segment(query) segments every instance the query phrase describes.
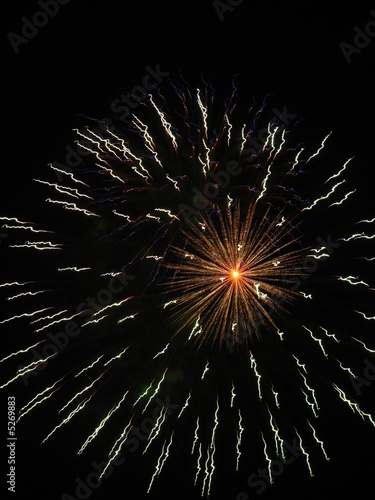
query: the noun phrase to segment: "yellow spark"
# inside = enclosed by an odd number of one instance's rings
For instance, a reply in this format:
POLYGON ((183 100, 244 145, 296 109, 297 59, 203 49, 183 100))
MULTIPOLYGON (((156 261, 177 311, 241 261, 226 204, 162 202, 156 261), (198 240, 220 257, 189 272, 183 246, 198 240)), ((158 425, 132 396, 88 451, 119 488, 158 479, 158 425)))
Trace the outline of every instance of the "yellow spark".
MULTIPOLYGON (((219 211, 217 221, 203 215, 204 231, 196 225, 192 226, 188 232, 182 231, 188 242, 184 248, 171 247, 170 251, 180 259, 176 264, 165 263, 165 267, 174 271, 173 275, 165 284, 172 285, 176 294, 183 291, 177 298, 179 325, 178 332, 191 325, 199 315, 201 328, 196 336, 198 327, 193 328, 195 343, 201 345, 204 340, 212 339, 212 344, 217 340, 221 343, 233 324, 244 326, 244 336, 249 338, 254 334, 260 337, 261 323, 278 327, 262 302, 265 298, 274 311, 283 308, 299 296, 299 292, 290 289, 286 282, 285 277, 301 275, 303 257, 308 252, 299 248, 290 249, 296 242, 284 226, 276 226, 283 215, 278 215, 272 223, 267 217, 268 211, 257 220, 257 201, 249 207, 244 220, 241 221, 241 212, 238 204, 224 214, 219 211), (250 318, 244 325, 242 318, 250 318), (273 266, 276 256, 279 264, 273 266)), ((233 342, 237 342, 237 337, 233 334, 233 342)))

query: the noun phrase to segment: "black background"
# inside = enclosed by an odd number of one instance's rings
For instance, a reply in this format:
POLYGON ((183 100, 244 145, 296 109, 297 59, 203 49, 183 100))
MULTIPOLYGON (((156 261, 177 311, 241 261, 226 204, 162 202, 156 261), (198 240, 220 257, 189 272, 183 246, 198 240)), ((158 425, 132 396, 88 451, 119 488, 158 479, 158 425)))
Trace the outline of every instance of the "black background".
MULTIPOLYGON (((2 30, 3 51, 2 92, 3 114, 0 213, 27 217, 33 206, 35 186, 31 178, 42 176, 47 164, 54 161, 64 162, 66 146, 74 144, 75 136, 72 130, 79 123, 78 115, 85 114, 101 119, 111 116, 111 104, 120 94, 140 84, 148 65, 173 74, 180 70, 189 79, 197 80, 202 72, 212 78, 213 86, 230 90, 232 75, 238 74, 242 93, 261 95, 271 92, 291 111, 312 121, 322 137, 332 129, 338 161, 356 155, 355 168, 351 175, 359 190, 358 204, 365 208, 373 206, 374 130, 374 75, 375 41, 371 40, 360 52, 353 54, 351 64, 347 62, 340 47, 342 41, 353 44, 355 26, 363 28, 372 17, 369 7, 351 3, 333 8, 324 3, 282 2, 250 2, 245 0, 220 20, 211 1, 194 2, 190 1, 130 2, 72 0, 66 5, 61 5, 59 13, 26 44, 21 44, 17 55, 6 37, 10 31, 21 35, 23 15, 30 19, 40 8, 36 2, 29 2, 27 6, 17 2, 9 6, 2 30)), ((359 499, 372 492, 375 435, 369 426, 353 416, 349 409, 340 414, 331 436, 326 436, 332 461, 319 463, 314 478, 310 478, 302 464, 291 464, 261 498, 338 498, 352 490, 359 499)), ((43 499, 59 499, 64 492, 74 495, 75 462, 60 440, 42 451, 28 426, 28 433, 18 432, 17 459, 17 498, 26 498, 30 495, 43 499)), ((129 477, 121 467, 89 498, 141 498, 144 485, 148 482, 139 469, 129 477)), ((246 485, 246 478, 253 470, 242 472, 242 478, 233 489, 231 499, 243 490, 253 499, 259 496, 246 485)), ((183 488, 170 490, 166 479, 163 498, 191 498, 183 488)), ((0 265, 4 272, 12 263, 6 249, 6 237, 0 249, 3 253, 0 265)), ((9 386, 2 394, 1 413, 5 413, 6 396, 13 393, 9 386)), ((6 466, 2 461, 1 496, 6 489, 4 478, 6 466)), ((48 421, 48 415, 32 424, 38 429, 48 421)), ((365 395, 371 406, 374 390, 369 386, 365 395)), ((177 478, 184 473, 170 468, 177 478)), ((324 417, 329 421, 330 401, 324 417)), ((80 430, 72 430, 72 440, 80 430)), ((3 331, 2 342, 7 342, 3 331)))

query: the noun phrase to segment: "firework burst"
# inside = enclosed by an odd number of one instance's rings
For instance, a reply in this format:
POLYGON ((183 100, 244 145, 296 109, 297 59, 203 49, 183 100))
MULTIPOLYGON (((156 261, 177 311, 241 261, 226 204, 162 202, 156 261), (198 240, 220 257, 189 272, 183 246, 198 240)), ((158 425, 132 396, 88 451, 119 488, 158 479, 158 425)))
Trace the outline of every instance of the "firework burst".
POLYGON ((54 399, 62 407, 43 440, 44 444, 84 414, 86 431, 77 447, 79 456, 99 441, 105 427, 112 439, 102 477, 121 455, 137 456, 137 448, 150 455, 148 492, 167 469, 170 457, 179 459, 180 442, 189 443, 187 457, 193 461, 192 481, 203 495, 209 495, 222 454, 226 471, 239 469, 246 453, 245 441, 255 443, 272 479, 271 456, 283 456, 290 439, 297 438, 311 475, 312 469, 306 443, 314 442, 329 458, 312 422, 319 412, 318 393, 332 389, 343 402, 374 426, 372 415, 362 410, 349 393, 354 373, 347 363, 354 346, 371 355, 374 351, 365 335, 355 339, 338 325, 316 321, 321 304, 327 305, 325 293, 336 295, 346 308, 342 315, 365 325, 373 321, 371 284, 347 271, 345 250, 360 242, 363 252, 357 260, 370 267, 374 259, 369 253, 375 219, 361 219, 353 232, 338 224, 343 208, 356 189, 347 189, 344 177, 351 160, 338 167, 335 173, 323 178, 317 165, 330 133, 318 145, 308 146, 293 142, 293 128, 298 133, 300 122, 292 123, 287 111, 268 113, 268 97, 258 108, 254 102, 243 111, 238 104, 235 85, 228 99, 217 105, 210 84, 193 92, 182 79, 176 80, 167 99, 160 95, 139 106, 137 115, 113 128, 77 130, 79 151, 88 159, 73 172, 51 164, 61 183, 50 179, 36 181, 48 190, 48 206, 64 211, 49 228, 3 216, 3 227, 13 234, 7 241, 20 260, 23 250, 41 257, 38 273, 29 268, 30 277, 21 280, 17 271, 14 279, 0 285, 9 303, 18 303, 14 314, 0 319, 0 325, 29 321, 37 340, 6 354, 0 362, 10 366, 17 359, 18 367, 0 387, 25 383, 33 394, 20 410, 18 420, 54 399), (352 291, 359 292, 365 306, 352 310, 352 291), (222 426, 232 451, 225 455, 219 438, 222 426), (317 181, 311 196, 311 170, 317 181), (68 216, 73 222, 64 230, 68 216), (102 407, 109 409, 103 418, 102 407), (142 427, 143 439, 137 438, 142 427))

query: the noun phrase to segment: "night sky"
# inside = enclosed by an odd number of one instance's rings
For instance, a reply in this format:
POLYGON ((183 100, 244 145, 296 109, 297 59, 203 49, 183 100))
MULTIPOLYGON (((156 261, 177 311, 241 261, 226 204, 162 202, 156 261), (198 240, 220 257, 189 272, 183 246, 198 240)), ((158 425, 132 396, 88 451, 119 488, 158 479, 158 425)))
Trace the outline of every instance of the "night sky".
MULTIPOLYGON (((351 156, 356 156, 355 166, 347 180, 356 188, 358 214, 367 211, 373 217, 374 144, 375 82, 375 15, 361 3, 337 7, 312 3, 310 8, 303 2, 231 2, 191 1, 131 2, 72 0, 59 5, 59 11, 34 33, 21 39, 25 18, 31 20, 41 8, 37 1, 11 3, 3 17, 2 58, 3 113, 0 215, 17 215, 25 220, 44 213, 34 198, 40 194, 32 178, 42 178, 48 163, 65 161, 67 147, 73 147, 76 137, 72 129, 83 126, 85 116, 101 119, 113 117, 113 104, 121 94, 141 85, 145 75, 158 69, 164 75, 183 74, 186 79, 197 82, 203 74, 224 94, 230 91, 234 74, 243 95, 258 96, 274 93, 280 105, 311 122, 317 141, 333 130, 330 158, 336 165, 326 165, 330 171, 351 156), (367 25, 368 36, 361 34, 367 25)), ((331 460, 327 462, 320 458, 318 447, 314 452, 314 477, 310 478, 304 460, 300 457, 286 466, 278 478, 260 494, 247 483, 247 478, 265 464, 260 460, 246 461, 235 483, 222 490, 213 488, 212 498, 243 500, 339 498, 350 490, 359 499, 371 494, 373 484, 375 429, 328 396, 323 396, 326 406, 322 408, 323 436, 331 460)), ((85 479, 92 470, 90 462, 103 460, 104 456, 90 456, 86 465, 75 457, 76 443, 82 441, 82 422, 69 428, 69 440, 58 436, 43 448, 38 443, 57 416, 41 411, 17 428, 16 494, 8 496, 23 499, 31 495, 43 500, 77 497, 75 477, 85 479)), ((114 498, 142 498, 148 480, 141 469, 132 465, 130 456, 97 490, 83 498, 101 499, 114 498)), ((166 465, 159 482, 164 486, 158 498, 199 498, 199 492, 187 488, 192 472, 187 462, 187 482, 184 470, 166 465)), ((18 265, 7 245, 7 237, 0 228, 0 261, 1 283, 8 278, 10 267, 18 265)), ((17 345, 14 335, 27 339, 31 332, 3 328, 1 354, 9 352, 8 344, 17 345)), ((14 389, 10 386, 0 392, 1 414, 5 418, 7 397, 13 395, 24 402, 26 388, 19 385, 14 389)), ((364 388, 361 398, 366 408, 375 412, 375 385, 364 388)), ((2 464, 1 497, 7 493, 4 477, 8 467, 4 458, 2 464)), ((161 93, 167 88, 165 81, 160 82, 161 93)), ((4 451, 7 445, 3 436, 1 443, 4 451)))

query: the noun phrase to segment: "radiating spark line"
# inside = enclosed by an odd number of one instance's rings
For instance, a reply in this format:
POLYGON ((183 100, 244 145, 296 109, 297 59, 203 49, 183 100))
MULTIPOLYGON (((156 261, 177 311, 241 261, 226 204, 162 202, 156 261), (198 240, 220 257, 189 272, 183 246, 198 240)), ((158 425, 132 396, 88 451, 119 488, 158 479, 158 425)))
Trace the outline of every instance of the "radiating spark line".
POLYGON ((170 344, 171 343, 167 343, 167 344, 164 349, 158 352, 153 358, 154 359, 155 359, 159 356, 164 354, 167 350, 170 344))
POLYGON ((152 381, 148 388, 147 388, 145 392, 140 395, 133 405, 133 407, 136 406, 136 405, 142 398, 146 396, 151 387, 152 387, 153 381, 152 381))
POLYGON ((365 320, 372 321, 370 320, 375 320, 375 316, 368 316, 364 313, 360 311, 357 310, 353 311, 363 316, 365 320))
POLYGON ((30 292, 25 292, 9 297, 7 297, 7 300, 12 300, 23 297, 28 296, 35 296, 44 293, 45 293, 49 290, 42 290, 40 291, 34 292, 28 291, 30 292))
POLYGON ((44 241, 37 242, 33 242, 27 241, 23 244, 21 244, 9 245, 9 248, 34 248, 34 249, 42 251, 47 250, 62 250, 62 245, 60 244, 54 244, 51 242, 42 242, 44 241))
POLYGON ((188 396, 185 402, 185 403, 182 408, 177 417, 177 421, 179 419, 186 408, 188 407, 189 401, 191 397, 191 391, 190 391, 188 396))
POLYGON ((367 219, 361 220, 356 223, 356 224, 365 223, 373 223, 375 222, 375 218, 371 219, 372 220, 367 219))
POLYGON ((58 268, 58 272, 69 271, 79 272, 91 270, 91 268, 89 267, 85 267, 79 268, 75 266, 76 267, 72 267, 58 268))
POLYGON ((169 455, 169 449, 172 443, 173 436, 173 432, 172 434, 169 443, 167 446, 165 453, 164 452, 164 451, 166 440, 163 445, 162 451, 159 457, 155 471, 151 479, 151 481, 148 488, 147 493, 149 493, 152 487, 152 485, 156 476, 159 476, 162 469, 169 455))
POLYGON ((102 374, 89 385, 84 388, 80 391, 75 394, 58 412, 59 414, 65 410, 71 403, 85 392, 92 388, 97 381, 101 379, 105 372, 102 373, 102 374))
POLYGON ((257 370, 257 364, 255 359, 253 355, 250 350, 251 369, 252 368, 255 374, 257 379, 258 395, 260 400, 262 400, 261 385, 261 376, 257 370))
POLYGON ((154 392, 150 397, 143 410, 142 409, 142 414, 145 412, 152 399, 153 399, 158 392, 162 383, 163 382, 168 369, 168 367, 167 367, 164 372, 161 379, 158 384, 154 392))
POLYGON ((79 316, 83 313, 81 312, 73 314, 71 316, 65 317, 59 319, 49 323, 35 330, 34 329, 34 333, 38 333, 44 330, 62 322, 66 322, 71 321, 74 317, 79 316))
POLYGON ((340 281, 344 281, 347 282, 351 285, 363 285, 367 287, 369 287, 369 285, 365 282, 358 279, 360 278, 353 276, 344 277, 340 276, 336 278, 340 281), (360 281, 355 281, 358 280, 360 281))
POLYGON ((235 396, 236 398, 235 388, 232 380, 231 398, 231 400, 230 407, 232 408, 234 404, 235 396))
POLYGON ((342 362, 341 361, 337 359, 338 364, 339 362, 340 368, 344 371, 350 372, 349 373, 353 378, 357 378, 357 377, 353 372, 351 369, 351 368, 343 366, 342 362))
POLYGON ((332 203, 329 207, 341 205, 343 202, 347 200, 350 195, 356 192, 356 189, 353 190, 347 193, 346 194, 340 201, 332 203))
POLYGON ((329 461, 330 459, 327 454, 325 450, 323 441, 319 440, 316 434, 316 430, 315 429, 312 425, 308 419, 307 421, 313 432, 313 436, 315 440, 320 446, 324 455, 326 460, 329 461))
POLYGON ((92 200, 94 199, 92 197, 85 194, 80 193, 77 189, 66 186, 62 187, 55 183, 49 183, 49 182, 37 179, 33 179, 33 181, 46 185, 50 187, 54 187, 56 190, 62 194, 67 194, 65 195, 71 196, 78 199, 81 198, 86 198, 92 200))
POLYGON ((100 355, 93 363, 84 368, 78 373, 76 374, 74 378, 76 378, 80 376, 83 373, 90 369, 97 364, 104 355, 100 355))
POLYGON ((43 444, 61 427, 69 422, 79 411, 83 410, 86 405, 91 399, 93 395, 93 393, 90 397, 79 403, 78 405, 65 419, 52 430, 41 443, 42 444, 43 444))
POLYGON ((145 448, 142 454, 145 454, 147 451, 152 442, 159 434, 161 426, 164 422, 166 418, 166 410, 163 411, 163 407, 162 409, 161 407, 159 416, 156 421, 154 426, 151 430, 149 435, 148 436, 148 443, 145 448))
POLYGON ((323 140, 321 144, 321 145, 317 151, 306 160, 306 164, 313 158, 319 155, 320 151, 324 148, 325 143, 328 138, 332 133, 332 130, 323 140))
POLYGON ((345 171, 348 164, 354 157, 353 155, 353 157, 349 158, 344 164, 341 170, 340 171, 328 178, 325 182, 325 184, 329 182, 329 181, 338 177, 345 171))
POLYGON ((328 355, 325 350, 321 339, 314 337, 313 332, 304 325, 301 326, 305 329, 305 330, 309 332, 312 339, 319 344, 320 348, 322 351, 325 357, 328 359, 328 355))
POLYGON ((104 320, 107 316, 107 315, 104 316, 98 319, 94 320, 93 319, 86 322, 81 325, 81 328, 83 328, 91 324, 96 324, 104 320))
POLYGON ((341 241, 348 242, 354 240, 366 239, 370 240, 375 238, 375 234, 370 236, 365 234, 363 231, 362 233, 358 233, 354 234, 347 238, 340 238, 341 241))
POLYGON ((130 348, 128 347, 127 347, 117 355, 111 358, 105 363, 103 364, 104 368, 106 366, 115 360, 120 359, 125 352, 130 348))
POLYGON ((53 231, 43 230, 42 229, 38 230, 35 229, 31 226, 11 226, 7 224, 3 225, 2 228, 6 229, 10 229, 15 230, 13 229, 29 230, 34 233, 47 233, 54 234, 54 232, 53 231))
POLYGON ((122 403, 125 399, 129 391, 126 391, 126 392, 116 406, 113 406, 106 416, 100 423, 96 428, 92 434, 90 434, 77 453, 78 455, 82 454, 82 453, 89 443, 95 439, 100 431, 105 425, 109 419, 113 414, 115 412, 119 409, 122 403))
POLYGON ((207 362, 204 369, 202 374, 201 379, 202 380, 204 379, 205 375, 209 370, 209 361, 207 361, 207 362))
POLYGON ((334 185, 327 195, 321 197, 316 199, 312 204, 307 207, 305 207, 300 211, 310 210, 316 206, 318 202, 325 200, 335 192, 337 187, 338 187, 347 181, 344 180, 334 185))
POLYGON ((43 364, 44 363, 45 363, 50 359, 54 357, 58 353, 55 353, 45 358, 40 359, 37 361, 33 362, 26 366, 21 369, 19 369, 17 373, 14 377, 4 384, 0 386, 0 390, 6 387, 13 382, 19 378, 22 377, 28 373, 36 370, 38 366, 43 364))
POLYGON ((194 482, 194 486, 196 485, 199 474, 202 469, 200 464, 202 457, 202 445, 200 442, 199 447, 199 455, 197 459, 197 468, 194 482))
POLYGON ((263 434, 263 432, 261 432, 261 436, 264 444, 264 455, 268 464, 268 469, 269 481, 272 485, 273 484, 273 480, 271 467, 272 465, 272 461, 269 457, 267 453, 267 444, 263 434))
POLYGON ((127 426, 125 427, 120 436, 116 441, 113 446, 108 455, 108 460, 107 464, 104 468, 100 476, 99 475, 99 479, 100 481, 105 474, 107 470, 111 465, 112 462, 117 456, 120 452, 121 448, 123 444, 127 439, 129 433, 132 426, 132 421, 133 417, 132 417, 129 422, 127 426), (116 447, 117 445, 117 449, 115 449, 116 447))
POLYGON ((52 394, 57 391, 52 391, 49 395, 39 400, 37 399, 42 396, 47 392, 53 389, 64 377, 62 377, 58 380, 52 385, 48 387, 39 393, 31 400, 24 406, 19 410, 19 415, 17 421, 17 422, 24 416, 28 413, 36 406, 40 404, 52 396, 52 394))
POLYGON ((117 324, 120 324, 129 319, 134 319, 136 317, 138 313, 133 313, 135 314, 132 314, 118 320, 117 324))
POLYGON ((12 282, 0 284, 0 288, 4 287, 13 286, 23 286, 27 284, 33 283, 35 282, 30 281, 28 282, 21 283, 17 282, 12 282))
POLYGON ((281 451, 282 456, 284 457, 284 442, 281 438, 279 434, 279 429, 275 421, 275 425, 274 422, 274 418, 267 404, 268 413, 269 411, 270 421, 270 426, 274 435, 274 440, 276 453, 279 457, 281 451))
POLYGON ((274 386, 272 385, 271 389, 274 397, 276 406, 279 410, 280 407, 280 404, 278 398, 278 393, 274 390, 274 386))
POLYGON ((340 343, 340 340, 338 339, 337 338, 334 334, 329 334, 327 329, 323 328, 325 327, 320 326, 320 327, 323 331, 327 337, 332 338, 338 343, 340 343))
POLYGON ((241 452, 240 448, 241 446, 242 436, 244 429, 245 428, 241 425, 242 421, 242 417, 239 409, 238 413, 239 417, 237 435, 236 451, 237 455, 236 460, 236 471, 240 470, 239 469, 239 461, 241 456, 241 452))
POLYGON ((35 316, 35 315, 50 309, 52 309, 52 307, 47 307, 33 312, 31 313, 24 313, 20 315, 16 315, 1 321, 0 320, 0 324, 4 324, 10 321, 12 321, 16 319, 31 317, 35 316))
POLYGON ((308 453, 304 450, 302 439, 298 432, 296 428, 295 427, 295 431, 299 439, 300 443, 300 448, 302 452, 305 456, 306 457, 306 461, 310 474, 311 477, 315 476, 314 475, 311 468, 310 462, 310 458, 308 453))
POLYGON ((61 169, 59 169, 51 164, 47 165, 53 170, 62 174, 66 175, 71 178, 72 181, 76 183, 81 184, 86 187, 89 187, 89 185, 80 180, 75 179, 73 174, 69 172, 67 172, 61 169))
POLYGON ((336 384, 332 383, 332 385, 336 390, 339 394, 341 400, 345 402, 351 409, 354 413, 357 412, 360 416, 364 421, 366 416, 370 421, 371 423, 375 428, 375 423, 371 415, 367 413, 364 413, 360 408, 358 403, 352 401, 348 398, 343 390, 339 388, 336 384))
MULTIPOLYGON (((373 350, 367 347, 365 343, 363 341, 356 339, 358 338, 352 337, 351 338, 359 343, 364 347, 366 351, 371 353, 375 353, 375 350, 373 350)), ((371 318, 371 319, 375 319, 375 318, 371 318)))
POLYGON ((45 201, 54 204, 64 205, 63 206, 64 209, 69 210, 80 212, 87 216, 96 217, 100 217, 100 216, 88 210, 80 208, 74 203, 72 203, 64 201, 54 200, 48 197, 45 201))
POLYGON ((171 138, 174 149, 177 151, 178 147, 175 136, 173 135, 172 131, 172 127, 170 123, 165 119, 165 116, 163 112, 159 110, 159 109, 154 102, 150 93, 149 95, 150 101, 152 105, 158 114, 161 120, 163 126, 168 136, 171 138))
POLYGON ((197 418, 196 426, 194 434, 194 438, 192 447, 191 454, 195 453, 194 452, 195 447, 198 440, 199 421, 199 415, 197 418))
POLYGON ((16 356, 20 354, 26 353, 33 348, 40 344, 44 342, 44 340, 43 340, 34 344, 23 350, 20 350, 16 352, 13 352, 7 356, 1 359, 0 358, 0 363, 4 362, 5 361, 14 356, 16 356))

